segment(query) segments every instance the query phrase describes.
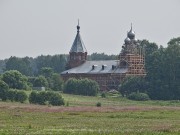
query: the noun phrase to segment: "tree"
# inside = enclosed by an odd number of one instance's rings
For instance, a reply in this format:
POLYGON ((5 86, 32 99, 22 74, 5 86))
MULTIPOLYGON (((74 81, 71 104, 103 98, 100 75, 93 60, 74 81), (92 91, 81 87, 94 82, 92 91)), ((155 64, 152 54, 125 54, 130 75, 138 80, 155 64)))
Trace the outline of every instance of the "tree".
POLYGON ((116 60, 118 57, 118 55, 108 55, 104 53, 93 53, 90 55, 90 59, 93 60, 116 60))
POLYGON ((33 91, 32 91, 29 96, 29 102, 33 104, 36 104, 37 103, 38 95, 37 97, 37 92, 33 91))
POLYGON ((60 75, 56 73, 54 73, 51 78, 53 84, 52 85, 50 88, 53 90, 58 91, 62 91, 63 87, 63 83, 64 83, 60 75))
POLYGON ((15 101, 17 91, 13 90, 8 90, 7 95, 7 99, 11 101, 11 102, 15 101))
POLYGON ((9 70, 11 71, 7 71, 3 74, 2 79, 4 82, 8 84, 9 88, 18 89, 27 89, 29 88, 27 84, 27 80, 28 80, 26 76, 21 74, 19 71, 15 70, 9 70))
POLYGON ((180 68, 179 70, 180 64, 180 38, 174 38, 168 42, 168 46, 167 48, 163 48, 162 46, 156 51, 151 54, 149 58, 150 58, 149 65, 147 71, 147 79, 150 84, 150 87, 148 93, 151 99, 171 100, 180 99, 180 87, 179 83, 180 79, 180 68))
POLYGON ((149 87, 149 83, 147 82, 146 82, 145 78, 142 77, 130 76, 126 78, 125 79, 119 87, 119 90, 122 95, 123 96, 127 96, 132 93, 134 92, 138 92, 147 93, 149 87))
POLYGON ((36 64, 36 67, 39 75, 41 73, 41 69, 44 67, 49 67, 53 69, 56 73, 59 73, 65 70, 65 68, 67 60, 67 56, 65 55, 54 55, 52 56, 48 55, 46 56, 43 55, 39 56, 36 58, 34 60, 36 64))
POLYGON ((74 78, 70 78, 70 80, 69 78, 65 84, 64 88, 64 92, 70 94, 77 94, 78 87, 77 83, 78 85, 78 80, 74 78))
POLYGON ((40 71, 40 74, 47 78, 52 76, 52 75, 54 72, 52 68, 48 67, 42 67, 40 71))
POLYGON ((7 93, 9 89, 8 85, 4 82, 5 81, 0 80, 0 100, 1 98, 4 102, 7 98, 7 93))
POLYGON ((12 56, 7 60, 5 69, 6 71, 11 70, 16 70, 20 72, 25 75, 30 76, 33 74, 32 68, 31 65, 32 58, 27 57, 21 58, 20 58, 13 56, 12 58, 12 56))
POLYGON ((17 91, 15 97, 15 101, 23 103, 27 100, 28 96, 27 95, 24 91, 17 91))
POLYGON ((48 83, 46 78, 43 76, 38 76, 34 81, 34 82, 33 86, 36 87, 48 87, 48 83))

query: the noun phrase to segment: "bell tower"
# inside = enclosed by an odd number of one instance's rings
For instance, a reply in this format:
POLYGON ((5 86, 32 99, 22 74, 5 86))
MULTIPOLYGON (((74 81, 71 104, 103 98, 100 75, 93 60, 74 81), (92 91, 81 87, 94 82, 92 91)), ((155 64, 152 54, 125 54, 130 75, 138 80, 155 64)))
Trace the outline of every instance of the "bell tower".
POLYGON ((129 32, 127 32, 127 38, 123 41, 125 42, 122 48, 121 52, 119 56, 119 66, 120 68, 124 68, 128 69, 128 73, 127 71, 126 75, 144 76, 146 75, 145 68, 145 62, 144 49, 140 46, 138 41, 135 37, 135 33, 132 29, 132 25, 131 23, 131 28, 129 32))
POLYGON ((78 66, 84 63, 87 59, 87 51, 85 46, 82 40, 80 33, 80 28, 79 21, 78 19, 77 32, 77 33, 71 48, 69 54, 69 61, 67 65, 67 69, 70 69, 78 66))

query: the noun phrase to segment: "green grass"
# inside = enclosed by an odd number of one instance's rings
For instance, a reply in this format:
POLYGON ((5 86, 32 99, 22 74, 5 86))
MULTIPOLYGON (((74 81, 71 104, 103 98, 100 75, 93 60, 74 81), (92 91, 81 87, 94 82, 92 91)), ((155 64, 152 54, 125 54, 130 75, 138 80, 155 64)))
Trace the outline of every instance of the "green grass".
POLYGON ((103 106, 132 106, 136 105, 141 106, 167 106, 176 107, 180 107, 180 102, 179 100, 169 101, 158 101, 160 100, 155 101, 151 100, 147 101, 135 101, 129 100, 118 95, 117 94, 108 96, 105 98, 101 98, 101 96, 99 95, 96 97, 86 96, 74 95, 66 94, 62 94, 62 95, 66 102, 69 102, 69 105, 72 106, 85 106, 83 105, 91 106, 95 106, 97 102, 101 102, 103 106))
POLYGON ((133 135, 137 134, 144 135, 151 135, 155 134, 160 135, 178 135, 180 131, 180 101, 148 101, 144 102, 136 101, 131 101, 121 97, 116 96, 109 96, 106 98, 101 98, 100 96, 94 97, 79 96, 77 95, 62 94, 66 102, 69 102, 69 107, 55 107, 49 106, 31 105, 27 102, 26 104, 6 102, 0 102, 0 135, 16 135, 20 134, 25 135, 53 134, 68 135, 120 135, 118 134, 127 135, 133 135), (96 102, 101 102, 102 107, 96 107, 96 102))

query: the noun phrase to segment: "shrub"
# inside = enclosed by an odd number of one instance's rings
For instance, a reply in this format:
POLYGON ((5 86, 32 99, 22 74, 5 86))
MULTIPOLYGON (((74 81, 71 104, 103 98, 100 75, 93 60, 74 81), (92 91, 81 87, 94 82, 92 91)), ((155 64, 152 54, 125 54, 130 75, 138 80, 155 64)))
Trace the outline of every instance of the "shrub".
POLYGON ((96 105, 97 107, 101 107, 101 103, 99 101, 96 105))
POLYGON ((49 92, 44 91, 38 92, 33 91, 33 93, 32 91, 29 97, 29 102, 35 104, 45 105, 47 101, 48 103, 49 101, 49 104, 57 106, 62 105, 64 105, 64 100, 61 96, 60 94, 53 92, 47 91, 49 92))
POLYGON ((26 76, 22 75, 19 71, 15 70, 10 70, 8 71, 7 71, 3 74, 2 79, 4 82, 8 84, 9 88, 18 89, 27 89, 29 88, 27 83, 27 79, 28 80, 26 76))
POLYGON ((86 79, 82 79, 78 80, 73 78, 71 78, 65 83, 64 92, 64 93, 73 94, 83 95, 88 96, 96 96, 98 91, 99 91, 99 86, 97 82, 93 80, 85 78, 86 79))
POLYGON ((5 81, 0 80, 0 100, 1 98, 4 102, 7 98, 7 93, 9 89, 8 85, 4 82, 5 81))
POLYGON ((35 78, 33 85, 35 87, 48 87, 48 83, 47 79, 43 76, 38 76, 40 77, 35 78))
POLYGON ((73 78, 70 78, 70 80, 69 78, 65 84, 64 89, 64 93, 73 94, 77 94, 76 89, 77 91, 78 86, 78 82, 76 81, 79 81, 73 78))
POLYGON ((15 95, 17 95, 15 97, 15 101, 19 102, 24 103, 24 101, 26 101, 28 97, 26 93, 23 91, 17 91, 15 95))
POLYGON ((38 92, 32 91, 29 97, 29 102, 35 104, 45 105, 46 99, 47 97, 45 96, 47 96, 45 91, 38 92))
POLYGON ((140 101, 146 101, 150 99, 148 95, 146 93, 142 93, 136 92, 138 93, 134 92, 132 93, 128 96, 128 99, 140 101))
POLYGON ((50 104, 54 106, 58 106, 63 105, 65 104, 64 101, 64 100, 61 95, 57 94, 54 93, 54 96, 51 97, 49 101, 49 105, 50 104))
POLYGON ((147 89, 148 91, 149 87, 149 84, 145 79, 144 77, 130 76, 129 76, 125 78, 121 84, 120 83, 118 90, 119 88, 119 92, 123 95, 121 96, 129 96, 130 93, 131 95, 131 93, 139 91, 140 92, 145 93, 147 89))
POLYGON ((11 90, 10 89, 7 93, 7 99, 11 101, 11 102, 15 101, 15 99, 17 91, 11 90))
POLYGON ((106 98, 106 94, 103 92, 101 95, 102 98, 106 98))
POLYGON ((36 99, 37 101, 37 92, 34 91, 33 90, 29 96, 29 103, 36 104, 37 103, 36 99))

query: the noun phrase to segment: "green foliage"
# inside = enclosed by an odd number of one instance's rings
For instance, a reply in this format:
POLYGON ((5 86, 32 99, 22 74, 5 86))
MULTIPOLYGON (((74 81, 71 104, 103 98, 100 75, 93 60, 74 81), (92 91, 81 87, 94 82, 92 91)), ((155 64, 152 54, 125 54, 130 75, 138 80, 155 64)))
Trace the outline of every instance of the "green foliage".
POLYGON ((44 105, 47 103, 52 104, 50 105, 58 106, 66 104, 64 102, 64 100, 60 94, 50 91, 46 92, 47 91, 42 91, 38 92, 32 91, 29 97, 29 102, 33 104, 37 104, 44 105))
POLYGON ((90 55, 90 59, 93 60, 117 60, 118 56, 116 55, 108 55, 104 53, 93 53, 90 55))
POLYGON ((150 99, 148 95, 145 93, 134 92, 130 94, 129 93, 128 99, 139 101, 146 101, 150 99))
POLYGON ((47 98, 47 95, 45 91, 42 91, 38 92, 32 91, 30 95, 29 96, 29 102, 33 104, 37 104, 44 105, 47 103, 45 103, 47 98))
POLYGON ((52 95, 50 99, 49 100, 49 104, 54 105, 52 106, 57 106, 64 105, 65 104, 63 98, 62 100, 62 96, 58 94, 54 93, 52 93, 52 95))
POLYGON ((28 76, 39 75, 41 74, 41 69, 44 67, 49 67, 53 69, 56 73, 59 73, 65 70, 65 68, 67 56, 62 54, 60 55, 52 55, 54 56, 48 55, 46 56, 42 55, 37 57, 33 59, 33 58, 26 57, 22 58, 14 57, 16 56, 11 57, 8 59, 0 61, 0 72, 4 72, 1 70, 7 71, 12 70, 16 70, 20 72, 24 75, 28 76))
POLYGON ((9 90, 7 93, 7 99, 11 101, 11 102, 15 101, 16 96, 17 92, 18 91, 13 90, 9 90))
POLYGON ((44 76, 46 78, 51 77, 54 72, 52 68, 48 67, 42 67, 40 71, 40 74, 44 76))
POLYGON ((44 67, 49 67, 53 69, 56 73, 59 73, 65 70, 66 62, 67 62, 66 59, 67 56, 65 55, 54 55, 52 56, 48 55, 46 56, 43 55, 39 56, 33 60, 35 61, 38 73, 39 74, 41 73, 41 69, 44 67))
POLYGON ((37 101, 38 99, 38 95, 36 91, 32 91, 30 95, 29 96, 29 103, 34 104, 35 104, 39 101, 37 101))
POLYGON ((63 81, 63 80, 59 74, 55 73, 53 75, 52 73, 51 81, 52 79, 52 84, 51 89, 55 91, 62 91, 64 82, 63 81))
POLYGON ((146 82, 145 78, 142 77, 130 76, 126 78, 125 78, 121 85, 119 86, 119 90, 123 97, 124 96, 128 96, 130 93, 139 91, 140 92, 145 92, 147 91, 149 87, 149 83, 147 82, 146 82))
POLYGON ((173 100, 180 99, 180 83, 179 85, 180 79, 180 38, 174 38, 168 42, 168 47, 166 48, 160 47, 157 51, 153 52, 150 56, 149 66, 147 69, 148 72, 147 76, 147 80, 150 84, 150 87, 148 91, 148 95, 149 95, 151 99, 169 100, 173 100))
POLYGON ((71 78, 67 80, 64 87, 64 93, 73 94, 77 94, 78 92, 77 93, 78 87, 78 80, 74 78, 71 78))
POLYGON ((29 88, 27 84, 27 80, 28 80, 26 76, 22 75, 19 71, 15 70, 9 70, 11 71, 7 71, 3 74, 2 79, 4 82, 8 84, 9 88, 18 89, 27 89, 29 88))
POLYGON ((101 95, 102 98, 106 98, 106 94, 103 92, 101 95))
POLYGON ((15 95, 15 101, 23 103, 27 100, 28 96, 27 95, 24 91, 17 91, 15 95))
POLYGON ((22 58, 14 57, 16 56, 12 57, 12 56, 7 60, 5 69, 6 71, 11 70, 16 70, 20 72, 25 75, 30 76, 34 73, 33 72, 31 65, 32 58, 26 57, 22 58))
POLYGON ((101 103, 99 101, 96 105, 97 107, 101 107, 101 103))
POLYGON ((9 88, 8 86, 4 81, 0 80, 0 100, 1 98, 4 102, 7 98, 7 95, 9 88))
POLYGON ((35 87, 48 87, 48 83, 47 79, 43 76, 39 76, 35 78, 33 85, 35 87))
POLYGON ((86 79, 88 78, 78 80, 73 78, 70 78, 65 84, 64 91, 65 93, 74 94, 89 96, 96 96, 98 91, 99 91, 99 86, 97 82, 90 79, 86 79))

